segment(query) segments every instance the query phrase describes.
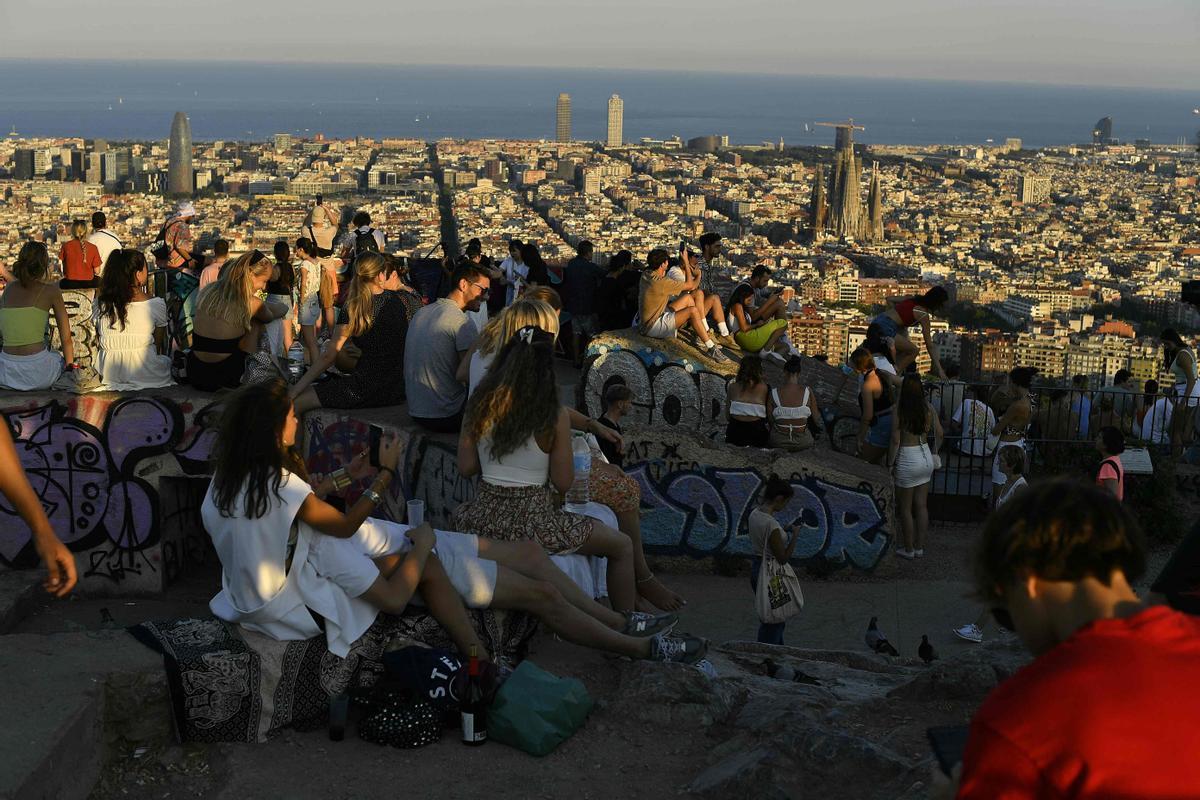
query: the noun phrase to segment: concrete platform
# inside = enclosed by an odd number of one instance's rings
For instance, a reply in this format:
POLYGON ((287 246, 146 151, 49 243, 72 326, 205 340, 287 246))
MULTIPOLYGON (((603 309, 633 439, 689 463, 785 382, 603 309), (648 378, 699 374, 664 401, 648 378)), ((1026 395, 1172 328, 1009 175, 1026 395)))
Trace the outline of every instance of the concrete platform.
POLYGON ((9 677, 11 688, 0 697, 0 780, 0 800, 71 800, 88 797, 104 762, 106 751, 119 738, 136 742, 166 742, 172 736, 166 680, 161 658, 123 631, 92 631, 49 636, 16 634, 4 636, 0 648, 0 672, 9 677))

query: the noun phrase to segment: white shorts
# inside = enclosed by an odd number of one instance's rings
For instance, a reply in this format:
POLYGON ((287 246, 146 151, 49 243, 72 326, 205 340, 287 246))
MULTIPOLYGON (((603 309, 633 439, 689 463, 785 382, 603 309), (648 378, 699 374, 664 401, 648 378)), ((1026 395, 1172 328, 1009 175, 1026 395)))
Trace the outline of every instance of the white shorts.
POLYGON ((656 338, 665 339, 674 337, 676 332, 676 312, 669 309, 646 327, 643 335, 652 338, 656 338))
MULTIPOLYGON (((316 537, 310 549, 309 559, 318 572, 343 588, 349 596, 358 597, 368 590, 380 573, 371 559, 391 554, 408 552, 412 545, 405 534, 412 526, 369 517, 350 539, 340 539, 323 535, 316 537)), ((486 608, 490 606, 494 595, 497 577, 497 563, 478 558, 478 539, 475 535, 437 530, 435 552, 451 582, 467 606, 473 608, 486 608)))
POLYGON ((63 356, 54 350, 46 349, 30 355, 16 355, 0 352, 0 388, 27 391, 37 391, 49 389, 63 372, 64 362, 63 356))

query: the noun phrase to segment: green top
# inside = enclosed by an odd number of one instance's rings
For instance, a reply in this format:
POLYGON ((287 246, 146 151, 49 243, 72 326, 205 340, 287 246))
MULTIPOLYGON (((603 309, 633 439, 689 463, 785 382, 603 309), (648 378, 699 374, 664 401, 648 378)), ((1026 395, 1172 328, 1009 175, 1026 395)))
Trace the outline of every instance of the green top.
POLYGON ((0 308, 0 335, 5 346, 15 347, 43 343, 48 322, 49 310, 33 306, 0 308))
POLYGON ((1176 384, 1186 386, 1189 382, 1195 380, 1195 373, 1196 367, 1194 357, 1192 357, 1192 362, 1190 367, 1181 363, 1180 358, 1185 352, 1191 356, 1191 352, 1189 348, 1184 348, 1177 353, 1170 366, 1170 371, 1174 375, 1176 384))

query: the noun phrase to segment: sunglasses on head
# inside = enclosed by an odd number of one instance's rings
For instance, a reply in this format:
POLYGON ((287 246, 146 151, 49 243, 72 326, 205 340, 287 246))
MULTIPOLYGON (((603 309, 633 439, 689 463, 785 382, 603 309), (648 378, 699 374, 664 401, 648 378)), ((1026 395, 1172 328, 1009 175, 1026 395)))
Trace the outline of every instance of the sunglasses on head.
POLYGON ((255 249, 252 254, 249 261, 249 265, 252 266, 267 258, 267 256, 259 250, 255 249))

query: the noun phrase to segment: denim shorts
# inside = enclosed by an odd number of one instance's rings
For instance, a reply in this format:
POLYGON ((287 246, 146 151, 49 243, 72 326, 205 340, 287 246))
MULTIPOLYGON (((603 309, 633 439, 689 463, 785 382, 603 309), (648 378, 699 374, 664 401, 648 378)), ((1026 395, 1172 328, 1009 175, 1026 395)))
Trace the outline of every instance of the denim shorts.
POLYGON ((874 423, 869 427, 867 438, 867 442, 875 447, 884 448, 890 447, 893 423, 893 414, 890 409, 884 414, 880 415, 876 415, 874 423))
POLYGON ((897 322, 886 314, 880 314, 872 320, 872 324, 876 325, 880 328, 883 335, 890 339, 895 338, 900 332, 900 328, 897 322))

